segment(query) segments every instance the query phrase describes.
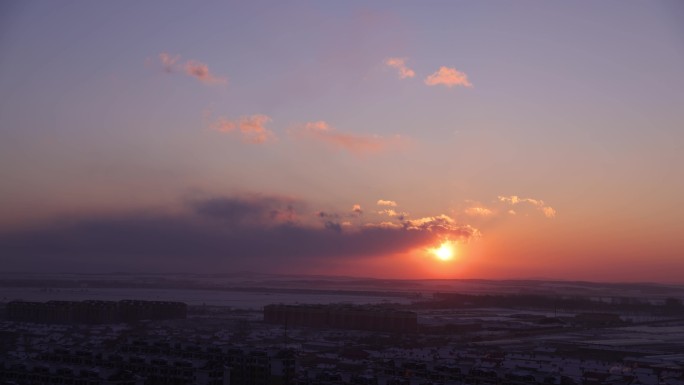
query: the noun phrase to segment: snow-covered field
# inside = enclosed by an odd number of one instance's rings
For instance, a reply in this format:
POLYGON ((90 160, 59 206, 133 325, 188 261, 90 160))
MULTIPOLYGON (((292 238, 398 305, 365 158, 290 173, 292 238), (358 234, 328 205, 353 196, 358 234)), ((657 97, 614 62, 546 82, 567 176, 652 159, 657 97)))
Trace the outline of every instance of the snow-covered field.
POLYGON ((13 300, 38 301, 61 300, 75 301, 90 300, 105 300, 116 301, 124 299, 180 301, 192 305, 228 306, 233 308, 258 309, 266 305, 276 303, 293 304, 297 303, 306 304, 345 303, 358 304, 395 303, 410 303, 410 299, 393 296, 364 295, 317 293, 278 293, 276 289, 272 292, 254 292, 172 289, 143 289, 121 288, 46 289, 38 288, 0 288, 0 301, 5 302, 13 300))

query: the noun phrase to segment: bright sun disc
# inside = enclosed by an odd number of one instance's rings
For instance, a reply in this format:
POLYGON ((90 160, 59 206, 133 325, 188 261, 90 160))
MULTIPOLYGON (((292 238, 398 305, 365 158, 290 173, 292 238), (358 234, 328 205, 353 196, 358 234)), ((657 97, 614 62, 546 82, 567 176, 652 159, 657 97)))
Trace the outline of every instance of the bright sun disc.
POLYGON ((445 241, 439 246, 441 247, 431 249, 431 251, 437 259, 444 261, 451 260, 454 256, 455 252, 453 243, 450 241, 445 241))

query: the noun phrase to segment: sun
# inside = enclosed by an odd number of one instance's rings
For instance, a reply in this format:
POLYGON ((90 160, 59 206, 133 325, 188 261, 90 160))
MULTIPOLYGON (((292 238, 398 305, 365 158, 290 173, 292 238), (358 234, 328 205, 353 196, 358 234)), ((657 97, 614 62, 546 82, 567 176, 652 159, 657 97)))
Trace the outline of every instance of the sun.
POLYGON ((437 248, 433 248, 429 251, 439 260, 444 261, 448 261, 453 259, 455 254, 455 247, 454 242, 450 241, 445 241, 437 248))

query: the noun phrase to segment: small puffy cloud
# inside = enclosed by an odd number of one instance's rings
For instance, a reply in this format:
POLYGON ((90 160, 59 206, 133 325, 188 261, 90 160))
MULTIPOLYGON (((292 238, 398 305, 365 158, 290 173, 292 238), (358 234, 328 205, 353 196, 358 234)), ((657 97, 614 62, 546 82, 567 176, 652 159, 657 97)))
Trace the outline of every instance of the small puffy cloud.
POLYGON ((297 128, 291 132, 297 136, 304 137, 327 143, 330 145, 358 154, 379 152, 396 143, 397 139, 390 139, 375 135, 363 135, 339 132, 324 121, 316 121, 314 122, 309 122, 297 128))
POLYGON ((257 115, 244 116, 236 121, 232 121, 225 118, 219 118, 216 122, 211 125, 211 128, 219 132, 228 133, 238 130, 244 142, 256 144, 261 144, 276 138, 274 133, 265 127, 266 124, 272 121, 272 119, 266 115, 256 114, 257 115))
POLYGON ((363 214, 363 211, 360 205, 358 204, 354 204, 352 207, 352 212, 359 215, 363 214))
MULTIPOLYGON (((521 198, 515 195, 509 196, 499 196, 498 198, 500 202, 507 203, 512 205, 516 205, 522 203, 526 203, 531 205, 535 207, 539 210, 548 218, 555 218, 556 214, 556 210, 550 206, 546 205, 542 200, 530 198, 521 198)), ((509 213, 514 215, 516 213, 512 210, 510 210, 509 213)))
POLYGON ((467 215, 471 216, 488 217, 494 215, 494 212, 490 209, 485 207, 479 206, 474 206, 466 209, 465 212, 467 215))
POLYGON ((517 214, 516 211, 511 209, 512 210, 508 210, 508 214, 512 215, 516 215, 517 214))
POLYGON ((541 209, 546 217, 549 218, 554 218, 556 215, 556 210, 549 206, 545 206, 541 208, 541 209))
POLYGON ((397 69, 400 79, 411 78, 415 76, 415 72, 411 69, 406 66, 406 58, 389 58, 385 60, 385 64, 390 67, 397 69))
POLYGON ((211 85, 223 85, 227 84, 227 79, 224 77, 220 77, 215 75, 210 72, 206 64, 191 60, 186 63, 184 68, 187 75, 194 77, 199 80, 206 84, 211 85))
POLYGON ((189 60, 182 66, 179 64, 181 57, 180 55, 172 55, 163 51, 158 57, 164 71, 168 73, 183 72, 189 76, 193 77, 202 82, 208 85, 224 85, 228 82, 226 77, 218 76, 211 73, 207 65, 195 60, 189 60))
POLYGON ((425 80, 425 84, 431 86, 439 85, 443 85, 450 88, 454 86, 473 87, 468 78, 466 74, 457 70, 453 68, 442 66, 438 71, 429 76, 425 80))
POLYGON ((180 56, 179 55, 173 56, 167 53, 164 52, 159 54, 159 58, 163 67, 166 72, 173 72, 176 66, 176 63, 180 60, 180 56))
POLYGON ((381 199, 377 201, 377 205, 381 206, 385 206, 396 207, 397 205, 396 201, 386 200, 381 199))

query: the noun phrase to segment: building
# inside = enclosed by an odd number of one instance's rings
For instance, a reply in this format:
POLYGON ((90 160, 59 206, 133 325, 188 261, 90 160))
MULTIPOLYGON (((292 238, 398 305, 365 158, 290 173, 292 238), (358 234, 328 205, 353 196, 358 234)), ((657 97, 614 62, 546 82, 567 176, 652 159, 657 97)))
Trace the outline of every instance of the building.
POLYGON ((326 305, 292 305, 272 304, 264 307, 264 321, 268 323, 296 326, 348 329, 398 333, 417 332, 417 314, 409 311, 402 311, 386 307, 378 306, 326 305))

